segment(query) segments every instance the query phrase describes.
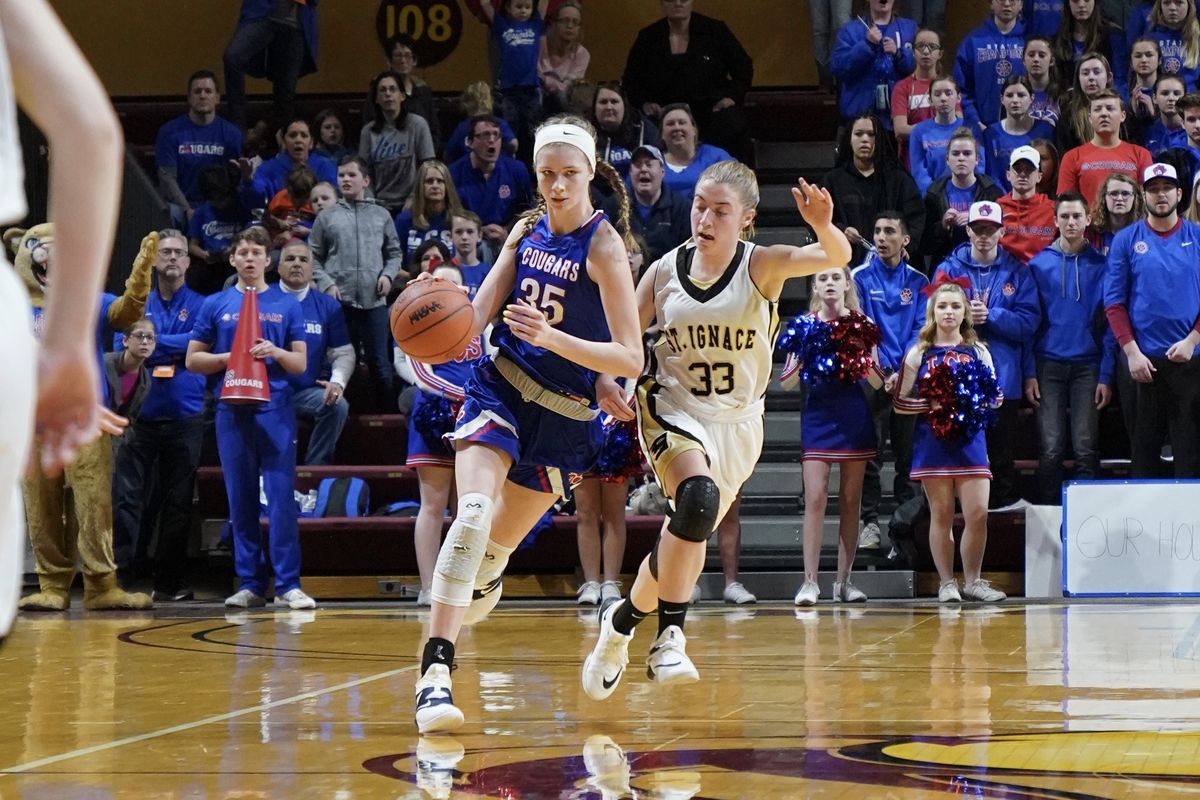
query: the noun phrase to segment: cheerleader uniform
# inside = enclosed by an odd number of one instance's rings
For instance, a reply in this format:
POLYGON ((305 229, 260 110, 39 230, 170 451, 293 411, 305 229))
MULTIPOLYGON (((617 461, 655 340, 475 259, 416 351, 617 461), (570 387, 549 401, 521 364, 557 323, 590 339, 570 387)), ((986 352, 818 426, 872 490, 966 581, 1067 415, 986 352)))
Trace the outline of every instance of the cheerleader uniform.
MULTIPOLYGON (((940 439, 935 436, 928 420, 929 402, 923 399, 897 397, 895 403, 898 409, 910 411, 919 410, 914 433, 911 478, 917 480, 940 478, 992 477, 988 459, 985 432, 982 428, 964 440, 958 438, 940 439)), ((942 363, 980 359, 991 369, 991 361, 987 349, 981 345, 973 347, 960 345, 952 347, 930 347, 924 352, 916 380, 913 385, 913 395, 930 369, 942 363)), ((903 371, 899 381, 903 385, 903 371)))
MULTIPOLYGON (((829 462, 869 461, 877 456, 876 436, 871 411, 861 382, 848 383, 835 379, 806 384, 801 421, 802 460, 829 462)), ((796 355, 789 354, 781 374, 781 382, 785 382, 801 369, 796 355)))
POLYGON ((476 336, 469 344, 461 356, 444 364, 430 365, 412 359, 408 360, 416 385, 422 390, 416 394, 409 416, 406 466, 412 467, 430 466, 453 468, 455 455, 453 448, 441 437, 449 431, 423 431, 417 421, 432 412, 437 404, 459 405, 464 398, 463 388, 473 369, 475 361, 484 354, 481 337, 476 336))

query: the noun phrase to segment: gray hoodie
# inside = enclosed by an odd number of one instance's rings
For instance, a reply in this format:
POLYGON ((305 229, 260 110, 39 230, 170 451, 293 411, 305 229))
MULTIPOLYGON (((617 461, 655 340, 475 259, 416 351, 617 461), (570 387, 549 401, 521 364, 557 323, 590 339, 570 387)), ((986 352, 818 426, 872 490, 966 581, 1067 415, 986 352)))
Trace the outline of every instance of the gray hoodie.
POLYGON ((357 308, 370 309, 386 304, 386 298, 377 294, 376 287, 381 274, 395 282, 402 265, 403 251, 391 216, 387 210, 368 198, 352 202, 341 198, 336 204, 320 213, 315 220, 309 242, 314 256, 314 276, 319 290, 324 291, 336 283, 343 302, 357 308))

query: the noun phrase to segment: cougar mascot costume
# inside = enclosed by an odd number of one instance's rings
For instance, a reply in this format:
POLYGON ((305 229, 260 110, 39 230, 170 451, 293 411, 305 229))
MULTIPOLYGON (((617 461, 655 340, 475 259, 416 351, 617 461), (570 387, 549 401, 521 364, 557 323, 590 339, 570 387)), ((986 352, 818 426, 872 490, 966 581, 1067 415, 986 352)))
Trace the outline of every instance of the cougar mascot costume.
MULTIPOLYGON (((111 437, 105 434, 81 450, 75 463, 67 468, 62 476, 51 478, 43 474, 35 457, 23 484, 29 536, 35 552, 40 591, 21 600, 20 609, 34 611, 61 611, 69 608, 70 589, 80 562, 83 572, 86 610, 150 608, 152 602, 147 594, 126 592, 118 586, 112 548, 111 437)), ((14 254, 13 265, 30 292, 33 309, 35 334, 41 335, 45 285, 53 276, 53 225, 45 223, 26 230, 10 229, 2 237, 14 254)), ((103 294, 97 324, 98 345, 114 331, 124 330, 142 316, 150 287, 151 268, 157 252, 157 233, 145 237, 122 296, 103 294)))

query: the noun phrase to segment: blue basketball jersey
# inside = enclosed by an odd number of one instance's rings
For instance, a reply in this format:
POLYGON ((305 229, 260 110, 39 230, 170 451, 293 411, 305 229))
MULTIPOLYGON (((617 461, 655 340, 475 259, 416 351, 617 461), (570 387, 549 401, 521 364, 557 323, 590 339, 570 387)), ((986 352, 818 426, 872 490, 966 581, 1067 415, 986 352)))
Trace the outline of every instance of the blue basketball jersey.
MULTIPOLYGON (((604 342, 612 339, 598 288, 587 273, 587 260, 590 242, 597 228, 606 217, 598 210, 588 222, 572 232, 562 235, 553 234, 544 215, 516 249, 516 282, 510 303, 526 300, 545 312, 549 324, 563 332, 581 339, 604 342)), ((547 350, 519 340, 501 320, 495 326, 492 340, 500 352, 546 388, 595 401, 594 385, 597 373, 547 350)))

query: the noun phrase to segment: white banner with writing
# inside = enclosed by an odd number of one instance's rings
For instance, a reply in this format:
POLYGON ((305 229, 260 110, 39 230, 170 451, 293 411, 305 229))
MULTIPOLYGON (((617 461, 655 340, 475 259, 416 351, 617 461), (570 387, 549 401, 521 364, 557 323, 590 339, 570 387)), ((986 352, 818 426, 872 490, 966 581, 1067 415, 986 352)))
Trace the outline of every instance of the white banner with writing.
POLYGON ((1073 481, 1064 490, 1063 529, 1063 588, 1067 596, 1142 595, 1200 595, 1200 481, 1134 481, 1073 481))

